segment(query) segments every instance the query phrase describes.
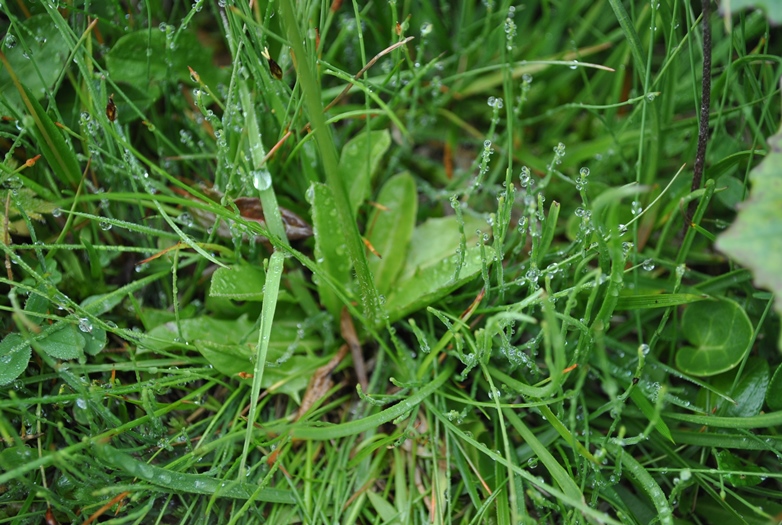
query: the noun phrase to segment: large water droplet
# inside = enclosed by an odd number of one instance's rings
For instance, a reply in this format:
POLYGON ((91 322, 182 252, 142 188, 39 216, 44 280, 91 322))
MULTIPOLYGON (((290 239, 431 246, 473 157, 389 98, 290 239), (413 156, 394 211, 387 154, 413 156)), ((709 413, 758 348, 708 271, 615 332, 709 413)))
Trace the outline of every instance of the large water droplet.
POLYGON ((266 169, 260 169, 249 172, 252 177, 253 186, 260 191, 264 191, 270 188, 272 182, 270 172, 266 169))

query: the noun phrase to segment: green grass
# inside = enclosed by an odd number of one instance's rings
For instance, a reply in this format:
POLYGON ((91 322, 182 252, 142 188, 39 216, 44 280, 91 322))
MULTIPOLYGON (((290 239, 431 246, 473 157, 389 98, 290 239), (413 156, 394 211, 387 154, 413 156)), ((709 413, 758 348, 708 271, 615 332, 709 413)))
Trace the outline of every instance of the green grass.
MULTIPOLYGON (((3 2, 0 90, 3 218, 0 373, 0 523, 41 523, 47 515, 61 523, 681 523, 771 523, 782 513, 782 372, 774 294, 752 286, 753 274, 714 248, 752 190, 750 171, 760 164, 774 177, 767 141, 778 129, 782 44, 762 11, 739 11, 726 19, 712 12, 712 92, 704 184, 691 192, 701 99, 702 29, 697 3, 596 1, 462 2, 223 2, 19 2, 3 2), (690 202, 694 211, 692 228, 683 225, 690 202)), ((771 236, 758 264, 772 274, 782 272, 771 236)), ((781 233, 782 218, 772 210, 768 222, 781 233)))

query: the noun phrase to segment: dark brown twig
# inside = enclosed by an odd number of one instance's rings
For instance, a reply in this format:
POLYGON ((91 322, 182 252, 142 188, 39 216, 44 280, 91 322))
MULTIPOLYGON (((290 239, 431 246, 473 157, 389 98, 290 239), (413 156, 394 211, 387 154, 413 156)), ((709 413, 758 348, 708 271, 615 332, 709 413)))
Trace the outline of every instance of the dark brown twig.
MULTIPOLYGON (((708 139, 709 127, 711 76, 711 33, 710 22, 711 0, 702 0, 703 59, 702 82, 702 95, 697 149, 695 161, 691 192, 698 190, 701 186, 705 162, 706 148, 708 139)), ((685 216, 684 232, 690 227, 696 204, 694 200, 689 203, 685 216)))

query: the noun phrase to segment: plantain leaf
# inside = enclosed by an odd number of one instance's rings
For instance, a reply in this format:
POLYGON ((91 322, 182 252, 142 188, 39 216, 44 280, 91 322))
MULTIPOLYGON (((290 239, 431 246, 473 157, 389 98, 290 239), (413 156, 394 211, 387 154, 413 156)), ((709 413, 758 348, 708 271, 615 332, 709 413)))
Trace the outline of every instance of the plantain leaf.
POLYGON ((382 258, 373 255, 369 255, 369 265, 374 277, 379 294, 387 294, 403 268, 414 229, 417 210, 417 195, 415 181, 409 173, 405 172, 392 177, 384 184, 377 198, 377 202, 383 208, 375 208, 368 220, 368 239, 382 258))
POLYGON ((354 218, 359 207, 369 196, 372 177, 382 157, 389 147, 391 142, 390 133, 386 130, 379 131, 361 132, 344 146, 339 161, 339 171, 343 179, 343 183, 348 190, 351 212, 354 218))
MULTIPOLYGON (((484 247, 487 260, 482 259, 480 247, 474 246, 467 249, 458 279, 454 279, 459 258, 454 255, 460 244, 461 236, 455 216, 428 220, 414 230, 405 265, 398 279, 389 294, 385 305, 390 320, 394 321, 410 313, 427 306, 444 297, 461 286, 474 279, 493 258, 494 252, 489 246, 484 247)), ((475 232, 478 227, 486 225, 480 219, 465 214, 465 231, 475 232)), ((475 240, 474 233, 470 240, 475 240)))
MULTIPOLYGON (((331 189, 322 183, 313 183, 307 193, 307 197, 311 205, 311 210, 313 226, 313 235, 315 239, 315 256, 317 265, 338 284, 345 284, 350 282, 350 271, 351 267, 347 247, 337 212, 333 195, 331 189)), ((315 280, 322 303, 334 319, 339 319, 342 303, 332 287, 315 276, 315 280)))

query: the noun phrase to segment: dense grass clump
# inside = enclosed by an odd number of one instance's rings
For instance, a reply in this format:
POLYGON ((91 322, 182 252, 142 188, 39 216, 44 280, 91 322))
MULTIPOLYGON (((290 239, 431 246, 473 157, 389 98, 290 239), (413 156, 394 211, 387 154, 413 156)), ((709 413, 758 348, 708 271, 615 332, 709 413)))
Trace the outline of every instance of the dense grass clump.
POLYGON ((639 523, 771 523, 782 517, 782 384, 779 313, 774 294, 782 292, 782 217, 779 84, 782 52, 776 7, 727 13, 676 0, 480 2, 121 2, 19 1, 1 5, 0 132, 3 225, 0 364, 0 523, 639 523))

